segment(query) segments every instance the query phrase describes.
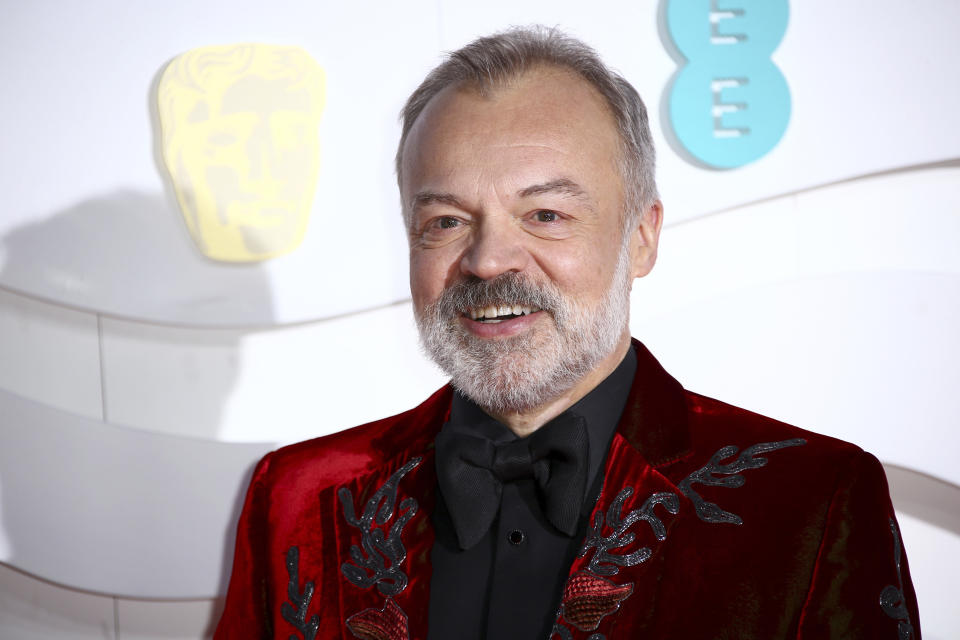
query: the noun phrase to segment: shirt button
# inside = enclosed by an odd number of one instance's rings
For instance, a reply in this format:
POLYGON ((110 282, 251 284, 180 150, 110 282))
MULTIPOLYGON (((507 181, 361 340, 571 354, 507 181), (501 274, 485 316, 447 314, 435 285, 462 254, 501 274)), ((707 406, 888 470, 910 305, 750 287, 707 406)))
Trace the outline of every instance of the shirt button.
POLYGON ((516 529, 509 532, 507 536, 508 541, 513 545, 517 546, 521 544, 525 539, 525 535, 522 530, 516 529))

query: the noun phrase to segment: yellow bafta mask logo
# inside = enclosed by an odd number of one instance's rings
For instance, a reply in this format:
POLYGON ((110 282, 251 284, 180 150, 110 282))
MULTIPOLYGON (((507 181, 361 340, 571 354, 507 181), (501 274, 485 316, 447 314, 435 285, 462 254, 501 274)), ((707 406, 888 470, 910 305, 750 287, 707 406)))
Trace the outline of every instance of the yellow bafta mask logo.
POLYGON ((319 165, 318 127, 325 100, 325 73, 308 53, 300 48, 257 44, 241 44, 196 48, 173 59, 163 73, 157 90, 164 160, 192 238, 203 253, 212 259, 235 262, 259 261, 292 251, 300 244, 305 233, 312 204, 319 165))

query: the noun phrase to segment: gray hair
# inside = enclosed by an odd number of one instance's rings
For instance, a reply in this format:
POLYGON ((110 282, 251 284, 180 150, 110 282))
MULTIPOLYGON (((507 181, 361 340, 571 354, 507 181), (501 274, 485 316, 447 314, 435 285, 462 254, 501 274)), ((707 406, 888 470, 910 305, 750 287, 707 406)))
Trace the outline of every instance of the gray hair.
POLYGON ((623 223, 627 229, 658 197, 655 179, 655 153, 644 103, 632 85, 620 75, 606 66, 592 47, 556 29, 535 25, 527 27, 515 27, 503 32, 480 38, 449 54, 441 64, 432 70, 408 99, 401 113, 402 132, 395 160, 398 183, 402 180, 401 158, 406 140, 413 125, 430 100, 449 86, 465 85, 484 94, 537 66, 550 65, 569 69, 590 83, 604 98, 615 120, 622 146, 618 160, 625 191, 626 207, 623 223))

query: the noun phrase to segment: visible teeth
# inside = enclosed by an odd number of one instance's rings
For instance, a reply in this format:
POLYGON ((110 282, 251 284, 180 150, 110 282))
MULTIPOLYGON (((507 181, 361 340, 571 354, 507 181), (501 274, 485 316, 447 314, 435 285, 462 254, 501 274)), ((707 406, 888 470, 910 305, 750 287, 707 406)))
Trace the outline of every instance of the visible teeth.
POLYGON ((511 315, 516 316, 528 315, 540 311, 539 307, 515 304, 516 305, 492 305, 480 308, 472 308, 468 309, 468 314, 471 319, 476 320, 488 319, 489 320, 496 320, 498 317, 511 315))

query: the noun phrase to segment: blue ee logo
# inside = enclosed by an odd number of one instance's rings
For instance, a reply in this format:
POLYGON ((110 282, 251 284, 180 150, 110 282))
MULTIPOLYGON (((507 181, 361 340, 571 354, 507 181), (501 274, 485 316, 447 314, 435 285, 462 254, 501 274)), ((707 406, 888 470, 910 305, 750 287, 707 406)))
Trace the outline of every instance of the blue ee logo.
POLYGON ((666 13, 667 29, 674 43, 688 62, 676 75, 669 98, 669 116, 676 138, 693 157, 713 168, 724 169, 739 167, 758 159, 771 150, 783 136, 790 116, 791 104, 789 89, 783 75, 769 58, 784 37, 788 21, 788 0, 664 0, 667 4, 666 13))

